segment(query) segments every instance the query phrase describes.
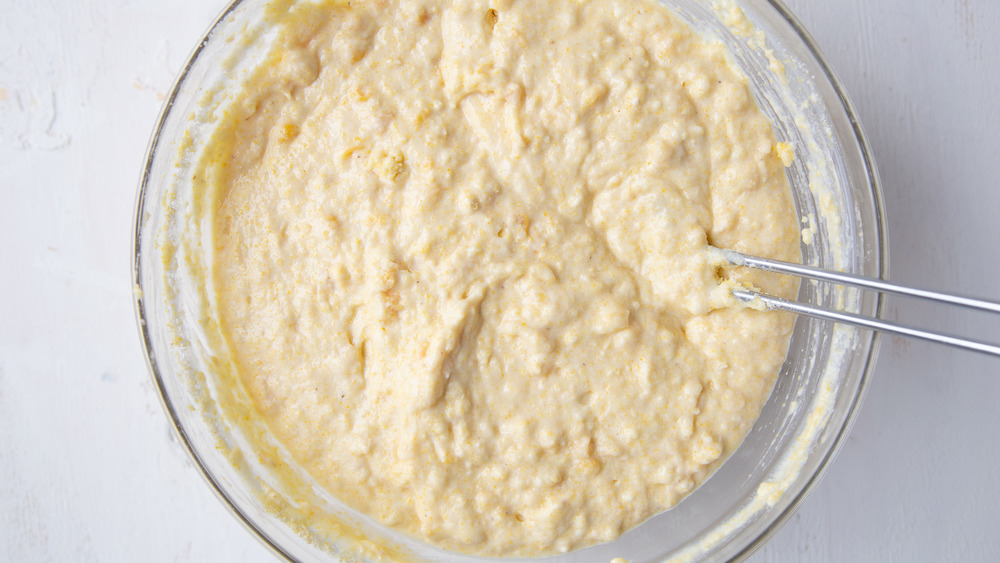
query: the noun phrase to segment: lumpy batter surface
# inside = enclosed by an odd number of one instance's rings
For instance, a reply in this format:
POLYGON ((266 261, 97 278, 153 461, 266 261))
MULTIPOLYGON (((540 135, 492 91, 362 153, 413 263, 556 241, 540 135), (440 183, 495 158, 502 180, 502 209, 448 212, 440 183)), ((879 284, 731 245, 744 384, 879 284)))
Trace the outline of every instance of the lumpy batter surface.
POLYGON ((758 274, 724 271, 711 245, 787 260, 799 259, 797 222, 774 135, 721 45, 699 36, 659 5, 649 1, 365 0, 350 2, 299 2, 275 19, 280 32, 273 54, 228 108, 204 156, 196 182, 212 197, 213 289, 219 318, 242 384, 276 437, 315 478, 344 502, 398 529, 445 548, 494 555, 525 555, 565 551, 612 539, 690 493, 739 445, 765 402, 786 352, 792 318, 738 306, 728 292, 734 280, 789 297, 795 285, 758 274))

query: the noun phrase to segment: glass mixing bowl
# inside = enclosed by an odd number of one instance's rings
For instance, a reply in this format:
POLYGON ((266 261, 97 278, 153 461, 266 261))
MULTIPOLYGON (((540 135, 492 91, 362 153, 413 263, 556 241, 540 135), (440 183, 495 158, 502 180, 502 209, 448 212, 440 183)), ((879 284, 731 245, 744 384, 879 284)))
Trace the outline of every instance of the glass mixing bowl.
MULTIPOLYGON (((201 257, 183 254, 181 241, 199 235, 189 176, 194 151, 210 132, 214 116, 232 84, 262 60, 274 35, 265 13, 274 6, 265 0, 236 0, 223 12, 190 57, 166 102, 149 147, 137 201, 133 254, 137 318, 150 369, 168 414, 187 449, 214 490, 238 518, 280 556, 300 561, 400 559, 439 561, 480 560, 435 548, 390 530, 340 504, 300 471, 279 479, 274 468, 292 463, 244 405, 215 384, 220 360, 212 353, 212 325, 198 313, 209 296, 190 274, 206 265, 201 257)), ((667 560, 726 560, 747 557, 786 521, 820 477, 847 434, 865 392, 878 347, 878 335, 803 317, 797 320, 788 355, 771 396, 746 440, 715 474, 685 500, 614 541, 545 560, 606 562, 620 556, 633 563, 667 560)), ((887 254, 882 197, 870 148, 843 88, 808 34, 787 10, 775 0, 742 0, 743 15, 706 0, 663 0, 696 30, 723 41, 746 76, 758 104, 772 121, 777 139, 793 144, 797 158, 787 171, 798 213, 811 241, 801 245, 804 262, 874 277, 887 276, 887 254)), ((879 297, 810 282, 801 284, 799 300, 881 317, 883 304, 879 297)))

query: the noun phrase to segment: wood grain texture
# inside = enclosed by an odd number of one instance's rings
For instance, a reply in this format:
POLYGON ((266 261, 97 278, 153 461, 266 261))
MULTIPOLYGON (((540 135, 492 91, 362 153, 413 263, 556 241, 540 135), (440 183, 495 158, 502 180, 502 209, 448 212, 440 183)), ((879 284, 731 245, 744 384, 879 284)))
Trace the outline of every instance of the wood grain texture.
MULTIPOLYGON (((0 27, 0 287, 6 296, 0 311, 0 561, 269 561, 274 559, 218 503, 174 439, 145 369, 132 317, 128 264, 133 198, 146 140, 175 73, 223 2, 195 0, 96 1, 5 2, 0 27)), ((1000 3, 990 0, 789 0, 789 4, 826 53, 855 102, 873 146, 883 180, 890 233, 892 280, 1000 299, 1000 188, 1000 3)), ((795 517, 752 559, 757 562, 910 561, 1000 561, 1000 441, 996 405, 1000 390, 1000 362, 928 344, 886 338, 864 408, 838 459, 795 517)), ((895 320, 1000 340, 1000 320, 893 298, 888 315, 895 320)))
POLYGON ((191 49, 220 6, 202 2, 116 2, 43 0, 36 2, 3 2, 0 35, 0 184, 0 287, 4 293, 0 314, 0 561, 263 561, 271 558, 214 498, 173 437, 145 367, 131 309, 129 255, 132 209, 145 146, 165 92, 191 49))

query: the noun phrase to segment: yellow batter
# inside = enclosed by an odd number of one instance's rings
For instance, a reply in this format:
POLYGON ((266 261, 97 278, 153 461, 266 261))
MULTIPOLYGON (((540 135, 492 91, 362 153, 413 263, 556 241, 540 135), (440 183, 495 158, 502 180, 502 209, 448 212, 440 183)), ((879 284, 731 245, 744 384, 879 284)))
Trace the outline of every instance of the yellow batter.
MULTIPOLYGON (((689 494, 738 446, 760 411, 786 353, 792 318, 736 305, 714 246, 787 260, 798 260, 798 227, 781 159, 785 155, 720 43, 705 40, 652 0, 360 0, 297 2, 275 21, 281 32, 273 55, 249 81, 223 119, 200 163, 196 184, 216 206, 211 212, 215 252, 212 281, 221 323, 243 385, 273 432, 303 466, 337 497, 386 524, 448 549, 494 555, 527 555, 565 551, 612 539, 689 494)), ((788 297, 795 283, 740 271, 737 280, 788 297)))

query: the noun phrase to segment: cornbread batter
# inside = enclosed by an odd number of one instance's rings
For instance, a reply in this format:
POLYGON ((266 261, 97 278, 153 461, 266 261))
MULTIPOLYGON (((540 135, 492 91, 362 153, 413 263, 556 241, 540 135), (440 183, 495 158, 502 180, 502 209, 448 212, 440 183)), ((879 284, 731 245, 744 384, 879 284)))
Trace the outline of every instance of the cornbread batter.
POLYGON ((699 36, 655 2, 640 0, 361 0, 352 2, 297 2, 274 16, 279 33, 274 51, 223 116, 194 178, 211 206, 215 306, 242 384, 276 437, 315 478, 343 501, 393 527, 448 549, 494 555, 528 555, 565 551, 612 539, 689 494, 737 447, 758 415, 785 355, 792 318, 738 306, 730 295, 731 283, 751 283, 772 294, 792 296, 795 284, 754 273, 724 271, 711 245, 786 260, 798 260, 798 227, 781 160, 787 157, 721 45, 699 36))

